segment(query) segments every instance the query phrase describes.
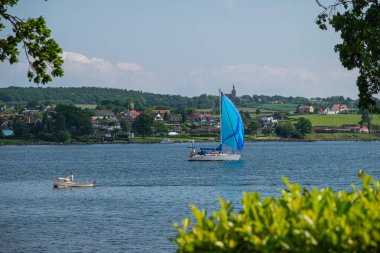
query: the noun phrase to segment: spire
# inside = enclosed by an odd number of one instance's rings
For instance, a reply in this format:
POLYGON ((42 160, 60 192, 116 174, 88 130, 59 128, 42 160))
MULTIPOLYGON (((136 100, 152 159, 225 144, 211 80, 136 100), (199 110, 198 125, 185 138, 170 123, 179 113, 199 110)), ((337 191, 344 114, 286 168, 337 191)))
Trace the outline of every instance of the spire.
POLYGON ((231 92, 231 96, 232 98, 236 98, 236 90, 234 85, 233 83, 233 88, 231 92))

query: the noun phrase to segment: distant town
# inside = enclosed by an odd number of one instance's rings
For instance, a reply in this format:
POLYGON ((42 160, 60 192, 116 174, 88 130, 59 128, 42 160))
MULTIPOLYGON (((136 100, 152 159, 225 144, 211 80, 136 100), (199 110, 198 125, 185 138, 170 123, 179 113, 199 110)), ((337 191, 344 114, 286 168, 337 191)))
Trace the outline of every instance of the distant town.
MULTIPOLYGON (((82 104, 70 102, 52 102, 47 96, 45 100, 18 101, 21 96, 16 99, 9 99, 12 93, 8 93, 8 100, 0 90, 0 120, 1 144, 36 143, 87 143, 110 142, 158 142, 163 138, 170 138, 176 141, 185 141, 196 138, 205 141, 213 141, 218 139, 220 129, 218 100, 216 96, 210 96, 202 95, 198 101, 210 107, 206 108, 183 106, 166 106, 158 102, 156 106, 150 102, 141 103, 143 92, 136 92, 141 96, 130 96, 113 100, 100 100, 103 89, 99 94, 97 104, 82 104)), ((380 127, 380 116, 371 112, 358 110, 355 100, 338 96, 326 99, 320 98, 311 99, 274 96, 237 96, 237 90, 234 84, 230 93, 226 95, 237 104, 244 123, 247 141, 274 140, 315 140, 344 139, 377 140, 380 127), (260 104, 262 98, 266 102, 260 104)), ((189 101, 197 100, 188 98, 186 103, 176 96, 170 96, 172 103, 185 104, 189 101)), ((158 101, 153 94, 147 93, 153 101, 158 101)), ((44 89, 31 89, 39 92, 44 89)), ((163 95, 157 95, 161 100, 163 95)), ((32 92, 26 88, 28 94, 32 92)))

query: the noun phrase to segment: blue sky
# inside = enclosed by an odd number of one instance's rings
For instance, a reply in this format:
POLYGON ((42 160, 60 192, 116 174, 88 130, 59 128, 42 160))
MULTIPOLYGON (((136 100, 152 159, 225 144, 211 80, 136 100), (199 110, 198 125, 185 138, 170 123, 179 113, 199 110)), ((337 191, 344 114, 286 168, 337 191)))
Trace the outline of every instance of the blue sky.
MULTIPOLYGON (((217 94, 219 88, 228 93, 234 84, 237 90, 238 96, 256 94, 312 97, 341 95, 357 98, 356 71, 349 72, 342 67, 333 47, 341 38, 331 29, 322 32, 315 24, 315 18, 322 9, 312 0, 181 0, 83 0, 79 1, 69 0, 33 0, 21 0, 17 6, 8 11, 23 18, 44 16, 53 36, 63 49, 65 76, 54 80, 49 86, 60 87, 76 87, 87 86, 110 87, 143 91, 164 94, 176 94, 190 97, 205 94, 217 94)), ((0 63, 0 88, 12 85, 26 87, 34 84, 29 83, 26 76, 27 66, 23 55, 19 64, 11 66, 7 63, 0 63)), ((7 32, 1 31, 0 36, 4 36, 7 32)))

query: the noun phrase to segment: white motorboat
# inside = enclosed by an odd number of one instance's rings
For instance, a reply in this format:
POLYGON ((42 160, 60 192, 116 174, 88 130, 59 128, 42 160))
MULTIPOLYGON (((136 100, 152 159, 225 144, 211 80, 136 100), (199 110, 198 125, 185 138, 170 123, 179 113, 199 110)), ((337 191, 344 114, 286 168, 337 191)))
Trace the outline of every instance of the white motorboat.
POLYGON ((165 139, 162 139, 160 143, 163 144, 171 144, 175 142, 176 141, 167 138, 163 138, 165 139))
POLYGON ((67 177, 59 177, 53 181, 53 187, 56 188, 64 188, 83 187, 93 187, 97 184, 96 183, 95 181, 89 182, 73 182, 71 177, 69 176, 67 177))

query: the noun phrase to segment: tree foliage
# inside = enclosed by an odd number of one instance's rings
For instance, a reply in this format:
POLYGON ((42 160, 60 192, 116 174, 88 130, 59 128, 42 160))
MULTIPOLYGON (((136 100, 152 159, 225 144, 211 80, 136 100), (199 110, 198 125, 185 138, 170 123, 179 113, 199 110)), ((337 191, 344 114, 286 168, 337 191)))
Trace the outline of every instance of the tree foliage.
MULTIPOLYGON (((97 104, 100 108, 120 111, 128 109, 143 110, 147 108, 159 107, 163 109, 177 109, 175 108, 189 109, 193 108, 200 109, 209 109, 213 108, 214 113, 219 114, 219 97, 213 96, 184 97, 177 95, 165 95, 131 90, 111 88, 89 87, 82 87, 78 88, 70 87, 63 88, 49 87, 42 89, 31 87, 24 88, 12 86, 7 88, 0 88, 0 100, 6 103, 25 103, 32 100, 39 101, 48 101, 56 103, 93 104, 97 104), (210 101, 214 101, 214 108, 210 101)), ((245 95, 234 100, 238 107, 253 107, 263 104, 269 104, 276 100, 280 103, 303 104, 310 103, 310 99, 299 97, 291 97, 255 95, 251 96, 245 95)), ((347 104, 352 105, 353 100, 349 98, 345 98, 341 96, 333 96, 325 98, 316 98, 324 104, 347 104)), ((183 115, 182 112, 175 112, 183 115)))
POLYGON ((295 138, 299 139, 304 137, 302 133, 296 129, 295 125, 292 123, 288 121, 284 121, 278 123, 275 129, 275 133, 279 136, 283 138, 295 138))
POLYGON ((23 117, 22 116, 18 116, 13 119, 13 127, 14 133, 16 137, 24 137, 28 135, 30 131, 30 130, 26 123, 25 122, 23 117))
POLYGON ((366 109, 361 111, 361 119, 359 123, 361 125, 367 125, 370 130, 371 124, 371 117, 368 110, 367 111, 366 109))
POLYGON ((132 127, 135 132, 143 136, 143 137, 152 135, 153 129, 152 131, 153 124, 153 120, 145 113, 141 113, 137 118, 135 122, 133 122, 132 127))
POLYGON ((325 9, 318 17, 316 22, 322 30, 326 30, 329 23, 337 32, 339 32, 342 39, 342 43, 335 45, 335 52, 339 53, 339 57, 342 64, 347 70, 359 69, 359 75, 357 79, 357 84, 359 91, 359 108, 374 110, 376 106, 376 101, 372 95, 379 93, 380 89, 380 5, 379 0, 334 0, 334 3, 328 6, 321 5, 320 1, 316 0, 319 5, 325 9))
POLYGON ((75 136, 84 135, 92 133, 93 129, 91 121, 91 113, 87 110, 82 110, 81 108, 70 105, 64 105, 60 104, 56 106, 55 111, 54 120, 55 118, 57 129, 56 127, 56 132, 68 130, 71 134, 75 136))
POLYGON ((27 73, 29 80, 39 84, 45 84, 52 81, 52 77, 62 77, 64 72, 62 68, 63 62, 61 55, 62 51, 57 42, 51 38, 51 31, 47 28, 46 23, 43 17, 23 19, 9 13, 9 8, 17 5, 18 0, 2 0, 0 3, 0 32, 8 26, 10 26, 13 33, 4 38, 0 38, 0 61, 7 61, 11 64, 18 62, 20 53, 18 46, 21 44, 27 58, 29 65, 29 69, 27 73))
POLYGON ((362 189, 353 188, 351 192, 342 191, 336 192, 329 188, 319 189, 314 188, 310 191, 297 184, 290 184, 287 179, 283 178, 288 189, 281 191, 281 198, 265 198, 262 202, 258 192, 244 193, 241 206, 236 213, 230 201, 220 200, 221 209, 209 217, 205 210, 200 210, 192 205, 192 210, 195 220, 195 224, 191 226, 191 218, 185 218, 182 222, 182 226, 175 225, 178 232, 176 238, 172 240, 177 244, 178 248, 177 252, 225 252, 301 252, 380 252, 380 213, 378 209, 380 202, 380 182, 361 172, 359 176, 362 183, 362 189))
POLYGON ((311 121, 308 119, 306 119, 302 117, 298 119, 295 125, 295 128, 303 135, 308 134, 306 133, 311 133, 312 125, 311 121))

